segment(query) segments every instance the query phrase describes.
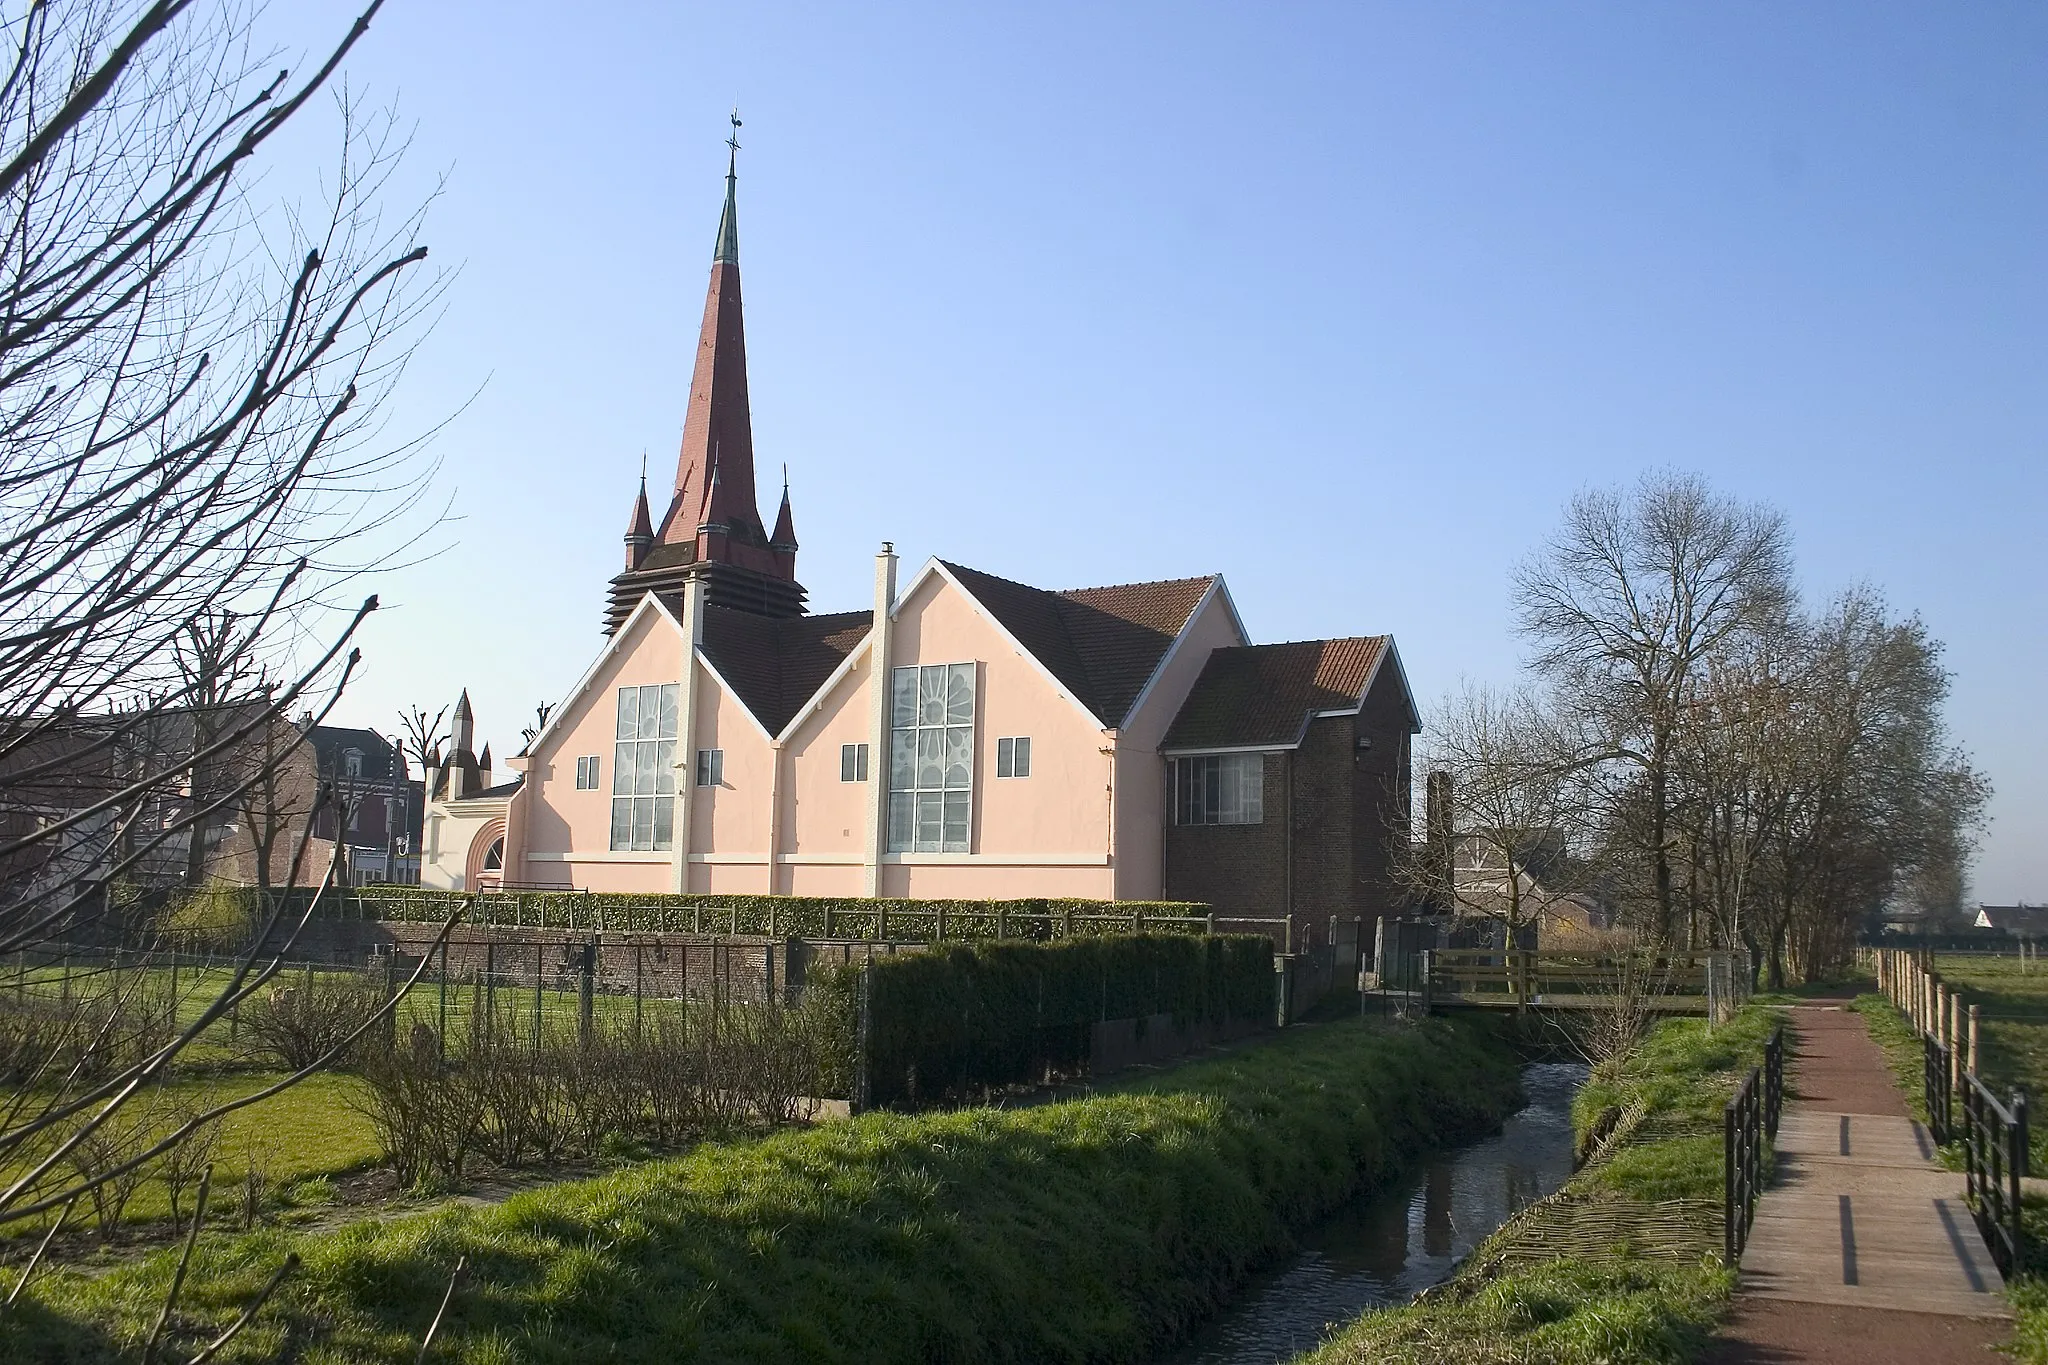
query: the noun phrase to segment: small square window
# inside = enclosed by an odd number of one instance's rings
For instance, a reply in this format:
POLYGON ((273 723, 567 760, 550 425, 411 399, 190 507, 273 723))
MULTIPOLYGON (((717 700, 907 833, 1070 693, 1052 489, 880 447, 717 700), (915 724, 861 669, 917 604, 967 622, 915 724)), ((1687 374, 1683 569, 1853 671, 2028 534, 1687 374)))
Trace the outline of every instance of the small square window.
POLYGON ((580 757, 576 761, 576 774, 575 785, 577 790, 595 790, 599 788, 600 774, 600 757, 593 755, 580 757))
POLYGON ((696 776, 696 785, 700 787, 716 787, 722 785, 723 752, 720 748, 697 751, 696 776))
POLYGON ((868 764, 869 746, 865 743, 841 745, 840 781, 865 783, 868 779, 868 764))
POLYGON ((997 777, 1002 778, 1026 778, 1030 776, 1031 760, 1031 739, 1027 737, 999 738, 997 744, 997 777))

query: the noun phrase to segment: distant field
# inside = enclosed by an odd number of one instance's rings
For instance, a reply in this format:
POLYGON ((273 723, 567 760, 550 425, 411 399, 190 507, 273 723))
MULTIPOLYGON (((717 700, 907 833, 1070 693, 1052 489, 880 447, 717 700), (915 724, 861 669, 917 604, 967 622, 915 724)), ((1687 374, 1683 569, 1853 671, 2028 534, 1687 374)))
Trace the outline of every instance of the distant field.
MULTIPOLYGON (((1966 1004, 1979 1006, 1981 1029, 1979 1073, 1986 1082, 2002 1090, 2017 1086, 2026 1090, 2031 1103, 2048 1093, 2048 963, 2023 964, 2018 957, 1938 953, 1934 966, 1947 983, 1962 990, 1966 1004)), ((2034 1114, 2030 1125, 2034 1172, 2048 1172, 2048 1115, 2034 1114)))

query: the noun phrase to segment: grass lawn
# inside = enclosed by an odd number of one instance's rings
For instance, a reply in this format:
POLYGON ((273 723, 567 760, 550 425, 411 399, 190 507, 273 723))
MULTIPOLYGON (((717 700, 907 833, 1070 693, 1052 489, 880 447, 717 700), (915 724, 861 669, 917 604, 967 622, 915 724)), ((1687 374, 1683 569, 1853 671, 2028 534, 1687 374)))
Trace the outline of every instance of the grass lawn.
MULTIPOLYGON (((2048 968, 2036 963, 2026 972, 2017 957, 1938 954, 1934 966, 1948 984, 1961 989, 1966 1003, 1979 1006, 1981 1029, 1979 1075, 2000 1091, 2022 1086, 2031 1096, 2048 1093, 2048 968)), ((2048 1170, 2048 1124, 2036 1124, 2033 1135, 2036 1170, 2048 1170)))
POLYGON ((1721 1268, 1718 1215, 1709 1234, 1665 1236, 1659 1255, 1643 1254, 1630 1245, 1599 1247, 1594 1255, 1569 1230, 1569 1207, 1606 1202, 1622 1221, 1657 1218, 1659 1201, 1718 1201, 1722 1192, 1722 1109, 1746 1069, 1757 1063, 1778 1015, 1753 1004, 1724 1027, 1709 1031, 1701 1019, 1662 1022, 1628 1058, 1598 1067, 1574 1105, 1579 1136, 1606 1110, 1642 1111, 1610 1156, 1580 1172, 1551 1200, 1535 1204, 1472 1254, 1465 1271, 1423 1302, 1363 1316, 1297 1365, 1498 1365, 1538 1361, 1553 1365, 1674 1365, 1697 1358, 1733 1286, 1733 1275, 1721 1268))
MULTIPOLYGON (((227 1218, 232 1194, 252 1166, 262 1175, 269 1194, 282 1203, 304 1205, 326 1201, 319 1181, 374 1164, 381 1155, 372 1126, 348 1101, 361 1082, 345 1074, 318 1074, 278 1094, 223 1118, 213 1152, 215 1168, 214 1220, 227 1218)), ((156 1091, 165 1101, 178 1098, 215 1103, 255 1092, 277 1079, 280 1073, 237 1072, 174 1080, 156 1091)), ((153 1177, 141 1184, 124 1211, 123 1223, 142 1225, 170 1218, 169 1188, 153 1177)), ((38 1239, 45 1224, 20 1224, 5 1235, 11 1241, 38 1239)), ((90 1203, 82 1200, 69 1226, 81 1229, 91 1224, 90 1203)), ((0 1175, 18 1174, 22 1167, 0 1168, 0 1175)), ((155 1130, 168 1131, 168 1116, 155 1130)))
MULTIPOLYGON (((1110 1361, 1142 1359, 1206 1313, 1301 1226, 1427 1148, 1485 1130, 1514 1104, 1517 1060, 1484 1026, 1438 1021, 1392 1028, 1351 1021, 1303 1028, 1087 1098, 1029 1108, 870 1116, 752 1140, 707 1144, 688 1154, 517 1196, 501 1205, 370 1220, 316 1236, 274 1230, 204 1242, 187 1289, 181 1349, 233 1317, 291 1249, 305 1264, 230 1355, 235 1360, 412 1361, 456 1257, 467 1257, 471 1275, 434 1350, 436 1360, 560 1363, 581 1360, 1110 1361)), ((62 1270, 31 1290, 32 1304, 0 1320, 0 1358, 111 1360, 145 1333, 172 1268, 165 1253, 97 1277, 62 1270)))

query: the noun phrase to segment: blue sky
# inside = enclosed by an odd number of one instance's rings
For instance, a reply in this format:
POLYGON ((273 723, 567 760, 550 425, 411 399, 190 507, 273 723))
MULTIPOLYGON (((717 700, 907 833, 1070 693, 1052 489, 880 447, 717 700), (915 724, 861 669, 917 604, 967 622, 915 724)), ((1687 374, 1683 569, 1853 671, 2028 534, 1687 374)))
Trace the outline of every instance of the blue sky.
MULTIPOLYGON (((2038 698, 2048 674, 2041 544, 2048 328, 2048 8, 2018 4, 866 6, 391 3, 347 67, 352 87, 416 120, 412 180, 448 174, 426 238, 461 274, 393 409, 400 430, 461 410, 435 446, 455 517, 430 565, 390 573, 346 718, 388 729, 398 708, 471 690, 482 731, 508 753, 534 704, 563 694, 588 663, 644 450, 657 485, 671 477, 722 184, 726 110, 744 117, 740 220, 756 442, 764 499, 786 460, 814 607, 861 607, 878 541, 1052 587, 1222 571, 1258 639, 1392 631, 1421 694, 1516 673, 1506 579, 1574 491, 1673 465, 1788 512, 1810 593, 1870 580, 1948 643, 1954 729, 1998 787, 1974 890, 1985 899, 2048 901, 2048 751, 2038 698)), ((287 48, 340 29, 349 10, 320 0, 262 20, 287 48)))

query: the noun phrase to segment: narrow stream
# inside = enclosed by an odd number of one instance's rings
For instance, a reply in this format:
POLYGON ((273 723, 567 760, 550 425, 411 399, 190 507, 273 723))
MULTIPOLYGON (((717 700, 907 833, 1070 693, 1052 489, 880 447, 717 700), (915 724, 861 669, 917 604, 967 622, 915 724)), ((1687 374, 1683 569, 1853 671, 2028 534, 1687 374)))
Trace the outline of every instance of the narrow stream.
POLYGON ((1291 1261, 1255 1278, 1237 1299, 1176 1350, 1160 1358, 1159 1365, 1273 1365, 1319 1344, 1331 1326, 1344 1323, 1367 1309, 1399 1305, 1449 1276, 1455 1265, 1513 1213, 1558 1188, 1570 1174, 1574 1146, 1569 1107, 1588 1070, 1575 1063, 1535 1063, 1522 1072, 1528 1105, 1506 1120, 1500 1132, 1418 1166, 1383 1190, 1357 1198, 1299 1237, 1300 1248, 1291 1261))

